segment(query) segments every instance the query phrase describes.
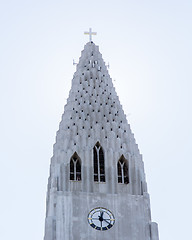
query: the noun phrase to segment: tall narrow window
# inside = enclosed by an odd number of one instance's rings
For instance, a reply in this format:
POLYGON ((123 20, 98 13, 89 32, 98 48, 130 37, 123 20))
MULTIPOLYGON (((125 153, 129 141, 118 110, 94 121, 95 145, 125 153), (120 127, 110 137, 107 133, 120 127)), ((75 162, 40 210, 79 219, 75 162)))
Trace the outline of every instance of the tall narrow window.
POLYGON ((125 159, 123 155, 122 155, 118 162, 117 166, 118 176, 118 183, 128 184, 129 183, 128 164, 127 160, 125 159))
POLYGON ((70 180, 79 181, 81 180, 81 164, 80 159, 76 152, 75 152, 71 158, 70 163, 70 180))
POLYGON ((105 172, 104 155, 103 150, 100 144, 98 143, 100 142, 97 142, 93 149, 94 159, 94 181, 101 182, 105 182, 105 172))

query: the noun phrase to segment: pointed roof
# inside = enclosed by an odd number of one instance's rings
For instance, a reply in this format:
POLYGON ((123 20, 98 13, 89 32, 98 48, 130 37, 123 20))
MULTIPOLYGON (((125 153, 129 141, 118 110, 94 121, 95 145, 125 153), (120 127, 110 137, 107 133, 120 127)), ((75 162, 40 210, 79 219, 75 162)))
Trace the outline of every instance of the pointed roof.
POLYGON ((122 154, 128 151, 134 153, 139 153, 138 149, 123 110, 104 61, 98 47, 93 42, 89 42, 85 46, 78 63, 77 68, 72 80, 72 85, 67 102, 58 133, 57 134, 56 143, 54 149, 59 149, 66 152, 70 149, 76 150, 88 147, 93 148, 96 142, 98 141, 107 148, 117 149, 122 154))

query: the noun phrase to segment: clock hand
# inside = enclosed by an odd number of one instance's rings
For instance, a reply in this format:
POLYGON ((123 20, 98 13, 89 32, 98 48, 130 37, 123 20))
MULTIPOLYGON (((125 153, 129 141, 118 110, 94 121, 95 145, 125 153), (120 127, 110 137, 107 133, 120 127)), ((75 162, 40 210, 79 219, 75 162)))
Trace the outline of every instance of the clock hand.
POLYGON ((102 215, 97 217, 102 217, 104 213, 104 212, 100 210, 100 215, 102 215))
POLYGON ((101 216, 98 216, 100 221, 102 222, 103 220, 103 216, 104 212, 101 212, 101 216))
POLYGON ((106 219, 102 219, 109 224, 111 223, 106 220, 106 219))

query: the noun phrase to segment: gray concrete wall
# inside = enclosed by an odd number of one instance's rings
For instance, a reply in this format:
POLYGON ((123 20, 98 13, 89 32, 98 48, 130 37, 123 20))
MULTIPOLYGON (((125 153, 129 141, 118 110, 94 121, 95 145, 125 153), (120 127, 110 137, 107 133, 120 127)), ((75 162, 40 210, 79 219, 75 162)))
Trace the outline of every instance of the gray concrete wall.
MULTIPOLYGON (((152 239, 150 230, 151 224, 148 194, 138 196, 128 195, 123 193, 121 194, 99 194, 97 195, 93 193, 87 194, 88 193, 70 192, 57 192, 56 203, 55 205, 56 223, 50 221, 49 226, 50 232, 55 232, 57 240, 78 240, 85 240, 89 239, 98 240, 102 239, 103 240, 149 240, 158 239, 154 237, 152 239), (104 207, 110 210, 115 215, 115 223, 113 227, 106 231, 102 231, 96 230, 89 225, 87 218, 89 211, 96 207, 104 207)), ((45 240, 51 240, 48 236, 45 240)))

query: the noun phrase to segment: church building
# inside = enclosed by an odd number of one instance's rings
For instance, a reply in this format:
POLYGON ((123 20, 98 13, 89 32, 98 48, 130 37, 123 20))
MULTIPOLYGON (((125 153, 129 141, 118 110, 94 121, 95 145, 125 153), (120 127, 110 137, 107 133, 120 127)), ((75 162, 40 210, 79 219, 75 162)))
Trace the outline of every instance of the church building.
POLYGON ((72 85, 57 133, 50 165, 50 175, 48 181, 46 208, 45 231, 44 240, 159 240, 157 224, 151 220, 150 202, 145 175, 143 160, 125 115, 103 59, 98 47, 92 42, 91 36, 97 34, 89 30, 90 41, 85 46, 78 63, 72 81, 72 85))

